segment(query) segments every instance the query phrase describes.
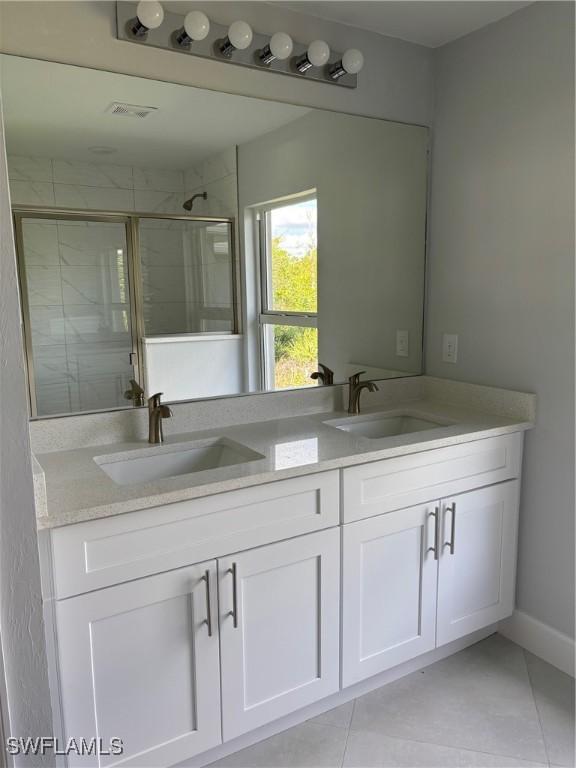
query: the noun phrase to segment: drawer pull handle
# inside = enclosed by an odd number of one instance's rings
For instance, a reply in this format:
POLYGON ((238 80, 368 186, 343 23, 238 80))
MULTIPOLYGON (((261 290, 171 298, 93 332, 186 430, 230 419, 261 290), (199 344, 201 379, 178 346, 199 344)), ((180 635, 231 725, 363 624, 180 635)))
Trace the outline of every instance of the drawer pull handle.
POLYGON ((210 575, 210 571, 206 569, 204 576, 201 578, 205 581, 206 587, 206 594, 207 616, 205 623, 207 624, 208 634, 209 637, 212 637, 213 632, 212 621, 211 598, 210 575))
POLYGON ((232 563, 232 565, 228 572, 232 575, 232 600, 233 604, 232 611, 229 612, 229 615, 233 617, 233 627, 236 628, 238 627, 238 615, 237 592, 237 563, 232 563))
POLYGON ((455 539, 456 517, 456 504, 454 501, 450 506, 446 507, 446 512, 451 511, 451 526, 450 541, 445 542, 443 546, 449 546, 451 555, 454 555, 455 547, 455 539))
POLYGON ((430 551, 434 553, 434 560, 439 560, 439 538, 440 520, 439 507, 435 507, 434 512, 430 512, 429 515, 435 519, 434 526, 434 547, 429 547, 427 551, 430 552, 430 551))

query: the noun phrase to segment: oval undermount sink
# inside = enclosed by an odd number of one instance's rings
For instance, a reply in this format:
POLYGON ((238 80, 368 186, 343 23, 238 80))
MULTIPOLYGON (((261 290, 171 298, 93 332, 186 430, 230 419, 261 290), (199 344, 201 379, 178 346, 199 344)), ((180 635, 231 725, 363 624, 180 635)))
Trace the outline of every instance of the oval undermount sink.
POLYGON ((350 433, 356 435, 370 439, 380 439, 393 436, 414 433, 446 426, 451 422, 437 420, 407 412, 385 415, 380 413, 368 414, 322 422, 325 424, 350 433))
POLYGON ((166 444, 152 448, 94 457, 94 461, 117 485, 128 485, 149 482, 185 474, 209 470, 262 459, 265 457, 249 448, 226 438, 217 438, 189 443, 166 444))

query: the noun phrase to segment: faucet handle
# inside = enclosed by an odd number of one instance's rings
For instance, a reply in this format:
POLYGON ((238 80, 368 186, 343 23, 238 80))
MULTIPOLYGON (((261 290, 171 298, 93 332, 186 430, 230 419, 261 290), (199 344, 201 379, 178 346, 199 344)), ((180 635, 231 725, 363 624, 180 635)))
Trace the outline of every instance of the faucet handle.
POLYGON ((334 381, 334 372, 327 366, 321 363, 318 363, 319 370, 315 371, 311 374, 310 378, 314 380, 320 380, 323 385, 333 385, 334 381))
POLYGON ((161 406, 161 398, 163 394, 162 391, 151 396, 148 400, 148 404, 149 408, 155 408, 161 406))
POLYGON ((324 375, 324 384, 328 385, 332 385, 334 382, 334 371, 327 366, 321 363, 318 364, 318 365, 324 375))
POLYGON ((366 373, 366 371, 360 371, 356 373, 349 377, 349 383, 352 385, 357 385, 360 381, 360 376, 366 373))

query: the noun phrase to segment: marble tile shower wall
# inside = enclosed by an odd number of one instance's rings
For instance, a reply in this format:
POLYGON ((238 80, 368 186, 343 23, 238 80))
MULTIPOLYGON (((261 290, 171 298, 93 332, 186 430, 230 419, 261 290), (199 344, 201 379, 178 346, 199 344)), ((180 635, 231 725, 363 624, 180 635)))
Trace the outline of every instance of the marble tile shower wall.
POLYGON ((9 156, 8 161, 12 204, 117 211, 183 214, 182 204, 184 200, 184 173, 178 170, 151 169, 128 166, 71 161, 58 159, 9 156))
POLYGON ((237 173, 237 149, 234 145, 225 151, 208 158, 185 171, 184 178, 186 198, 206 191, 208 197, 205 201, 200 198, 194 201, 192 214, 218 217, 237 218, 238 212, 237 173))

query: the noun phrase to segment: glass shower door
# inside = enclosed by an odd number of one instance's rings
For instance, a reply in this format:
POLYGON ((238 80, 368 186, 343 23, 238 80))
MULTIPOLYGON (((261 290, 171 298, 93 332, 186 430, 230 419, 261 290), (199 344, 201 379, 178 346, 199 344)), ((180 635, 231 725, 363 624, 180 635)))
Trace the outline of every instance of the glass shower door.
POLYGON ((19 241, 19 260, 31 397, 32 417, 116 408, 128 405, 124 392, 130 388, 130 380, 136 377, 137 348, 133 332, 133 304, 130 290, 127 219, 110 221, 100 219, 19 214, 16 219, 19 241))
POLYGON ((142 282, 142 311, 145 336, 218 333, 225 334, 235 333, 237 329, 235 285, 235 268, 232 223, 225 221, 175 219, 145 217, 139 220, 139 259, 142 282))

